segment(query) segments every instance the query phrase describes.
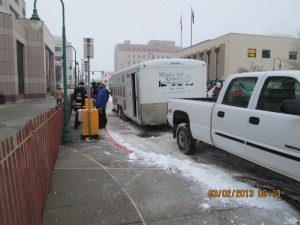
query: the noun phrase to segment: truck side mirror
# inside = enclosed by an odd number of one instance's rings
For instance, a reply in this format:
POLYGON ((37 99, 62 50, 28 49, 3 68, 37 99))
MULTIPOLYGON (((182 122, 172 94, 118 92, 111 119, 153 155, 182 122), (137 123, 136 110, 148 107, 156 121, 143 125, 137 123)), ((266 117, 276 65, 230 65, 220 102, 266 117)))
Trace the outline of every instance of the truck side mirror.
POLYGON ((300 100, 284 100, 280 105, 280 111, 287 114, 298 115, 300 115, 300 100))

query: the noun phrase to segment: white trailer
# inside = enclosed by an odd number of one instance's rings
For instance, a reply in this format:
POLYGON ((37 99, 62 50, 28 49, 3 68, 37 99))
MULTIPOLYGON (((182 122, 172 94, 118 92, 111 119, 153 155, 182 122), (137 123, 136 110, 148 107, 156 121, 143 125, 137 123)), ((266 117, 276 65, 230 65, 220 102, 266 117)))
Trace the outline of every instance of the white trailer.
POLYGON ((206 97, 207 82, 206 73, 206 66, 205 62, 197 60, 173 58, 171 59, 162 59, 146 61, 140 63, 124 69, 112 74, 110 85, 114 110, 118 111, 119 115, 121 119, 129 118, 141 125, 158 125, 167 124, 167 103, 170 98, 195 98, 206 97))

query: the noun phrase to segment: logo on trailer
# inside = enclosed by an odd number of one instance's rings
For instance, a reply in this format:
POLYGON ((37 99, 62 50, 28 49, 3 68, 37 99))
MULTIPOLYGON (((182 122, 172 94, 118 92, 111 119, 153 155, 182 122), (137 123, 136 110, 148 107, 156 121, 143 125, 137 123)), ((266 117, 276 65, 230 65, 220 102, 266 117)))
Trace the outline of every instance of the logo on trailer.
POLYGON ((184 74, 184 72, 158 72, 159 76, 159 87, 172 86, 193 86, 194 84, 195 83, 191 83, 191 75, 189 74, 184 74))

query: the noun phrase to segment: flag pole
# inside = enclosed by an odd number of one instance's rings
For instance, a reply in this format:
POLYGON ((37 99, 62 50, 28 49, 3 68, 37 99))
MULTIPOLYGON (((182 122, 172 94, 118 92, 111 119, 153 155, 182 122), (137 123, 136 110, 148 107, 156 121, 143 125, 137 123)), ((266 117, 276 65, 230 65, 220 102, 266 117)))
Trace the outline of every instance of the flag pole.
POLYGON ((181 15, 180 22, 181 28, 180 41, 180 50, 182 50, 182 13, 181 15))
POLYGON ((191 6, 191 47, 192 45, 192 31, 193 17, 193 11, 191 6))

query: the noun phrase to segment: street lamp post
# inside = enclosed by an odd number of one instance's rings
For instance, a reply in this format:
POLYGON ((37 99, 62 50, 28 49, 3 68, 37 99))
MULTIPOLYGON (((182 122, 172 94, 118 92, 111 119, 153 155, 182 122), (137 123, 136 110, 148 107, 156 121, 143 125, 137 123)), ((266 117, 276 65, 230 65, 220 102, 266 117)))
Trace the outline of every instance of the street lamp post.
POLYGON ((69 69, 73 69, 72 66, 72 62, 75 62, 74 74, 75 84, 76 85, 79 83, 75 80, 79 80, 79 64, 76 60, 72 60, 70 64, 70 65, 69 69), (78 74, 77 72, 78 76, 76 74, 77 71, 76 70, 76 66, 78 66, 78 74))
POLYGON ((77 85, 77 79, 76 68, 76 64, 78 64, 77 60, 76 59, 76 49, 72 46, 66 46, 66 48, 70 47, 71 48, 74 50, 75 54, 75 67, 74 71, 76 72, 74 72, 75 78, 75 85, 77 85))
MULTIPOLYGON (((60 0, 62 5, 62 14, 63 24, 62 29, 63 49, 63 79, 64 99, 64 127, 63 131, 62 144, 70 143, 72 142, 72 138, 71 131, 69 124, 69 108, 68 104, 67 87, 67 78, 66 73, 67 75, 66 58, 66 44, 65 25, 65 21, 64 4, 62 0, 60 0)), ((41 26, 41 22, 36 9, 36 4, 37 0, 34 1, 34 6, 33 13, 31 18, 32 24, 33 29, 39 29, 41 26)))
POLYGON ((87 82, 88 68, 87 61, 86 59, 82 59, 82 69, 83 67, 82 72, 82 80, 84 83, 88 83, 87 82))
POLYGON ((281 60, 279 57, 275 57, 273 61, 273 71, 275 71, 275 62, 278 58, 279 61, 279 64, 278 69, 281 70, 282 69, 281 60))

